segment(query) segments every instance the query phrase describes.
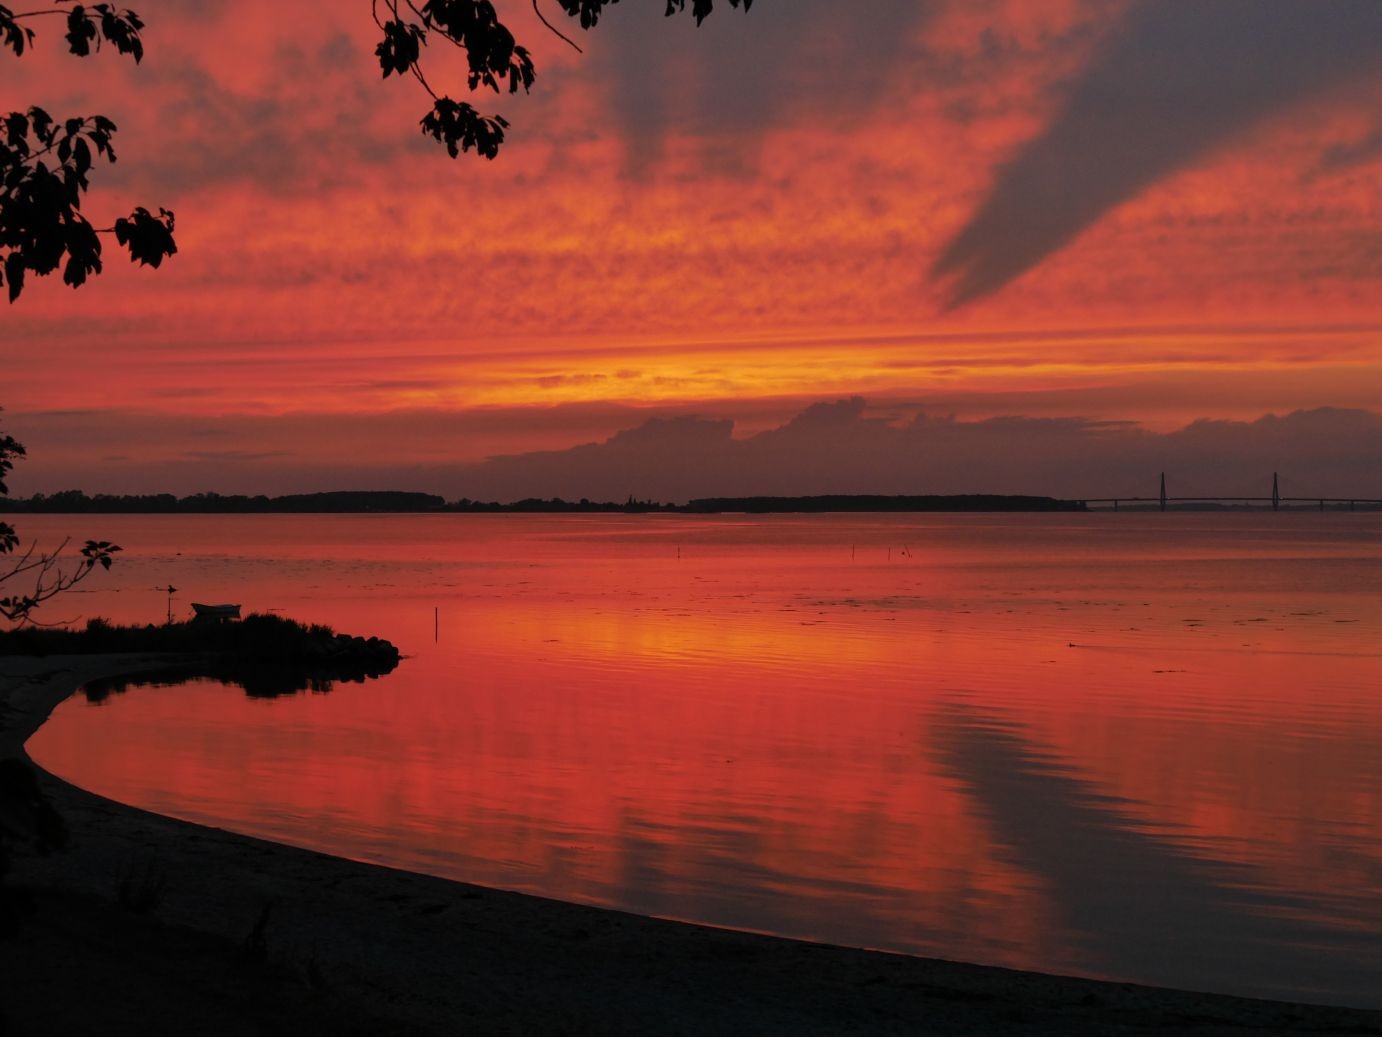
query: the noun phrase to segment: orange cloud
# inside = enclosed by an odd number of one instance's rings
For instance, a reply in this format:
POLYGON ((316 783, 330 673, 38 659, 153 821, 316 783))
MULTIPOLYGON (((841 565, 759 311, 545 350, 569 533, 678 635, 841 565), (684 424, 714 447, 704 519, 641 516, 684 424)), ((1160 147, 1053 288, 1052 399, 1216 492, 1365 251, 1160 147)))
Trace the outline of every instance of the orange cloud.
MULTIPOLYGON (((1304 406, 1382 407, 1381 155, 1372 146, 1376 84, 1342 80, 1144 185, 1001 290, 954 314, 925 273, 976 218, 1018 156, 1054 131, 1071 91, 1098 69, 1135 6, 1069 0, 934 2, 886 24, 855 20, 833 35, 834 3, 808 17, 756 10, 704 29, 612 13, 578 57, 516 10, 516 25, 538 53, 540 78, 533 97, 493 101, 515 124, 498 162, 450 161, 415 129, 425 98, 406 84, 377 80, 369 18, 251 2, 147 9, 146 63, 67 59, 50 31, 35 57, 11 62, 16 95, 64 113, 103 109, 119 122, 120 165, 96 171, 93 214, 159 203, 178 211, 180 255, 157 274, 118 262, 77 294, 49 278, 1 316, 11 424, 38 412, 95 408, 147 416, 338 414, 565 407, 758 409, 782 419, 804 401, 843 394, 925 402, 973 415, 1059 413, 1177 425, 1199 416, 1247 417, 1304 406), (643 98, 619 61, 645 43, 674 58, 705 88, 679 94, 658 79, 643 98), (723 86, 753 61, 754 98, 723 86)), ((1019 241, 998 223, 985 241, 1002 256, 1019 241)), ((1271 0, 1290 19, 1310 0, 1271 0)), ((416 439, 390 449, 426 450, 416 439)))

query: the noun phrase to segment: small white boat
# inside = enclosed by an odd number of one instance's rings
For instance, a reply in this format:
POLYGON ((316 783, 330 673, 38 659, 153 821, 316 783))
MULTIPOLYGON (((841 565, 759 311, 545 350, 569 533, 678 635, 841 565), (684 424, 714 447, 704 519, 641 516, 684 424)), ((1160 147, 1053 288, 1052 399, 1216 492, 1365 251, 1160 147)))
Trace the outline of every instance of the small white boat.
POLYGON ((213 605, 203 604, 192 602, 191 606, 196 618, 235 619, 239 619, 241 606, 237 604, 217 604, 213 605))

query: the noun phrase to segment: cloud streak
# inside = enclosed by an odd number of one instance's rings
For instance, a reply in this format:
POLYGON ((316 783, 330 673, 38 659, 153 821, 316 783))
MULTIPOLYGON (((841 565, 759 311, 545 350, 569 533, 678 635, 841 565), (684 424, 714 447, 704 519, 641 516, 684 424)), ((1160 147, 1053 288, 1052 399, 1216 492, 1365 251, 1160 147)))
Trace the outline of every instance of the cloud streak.
POLYGON ((937 749, 943 765, 974 800, 1007 859, 1038 880, 1080 952, 1085 967, 1106 975, 1137 976, 1161 986, 1223 989, 1246 996, 1266 997, 1300 983, 1302 976, 1319 977, 1314 994, 1343 1003, 1353 991, 1370 990, 1382 951, 1376 938, 1362 931, 1350 932, 1311 920, 1323 913, 1323 905, 1307 895, 1273 893, 1251 867, 1202 855, 1140 822, 1129 804, 1071 773, 1068 763, 1003 713, 953 702, 943 704, 936 718, 937 749))
POLYGON ((834 116, 871 107, 887 92, 892 71, 907 53, 918 29, 940 7, 940 0, 842 5, 834 0, 793 0, 792 4, 764 5, 745 16, 728 9, 694 29, 689 19, 667 20, 659 4, 621 5, 601 24, 600 32, 608 35, 604 76, 608 77, 610 102, 621 124, 631 174, 642 175, 661 153, 667 138, 676 133, 759 136, 777 125, 808 114, 834 116))
POLYGON ((931 275, 947 282, 949 304, 954 308, 995 293, 1057 251, 1114 208, 1206 155, 1238 134, 1293 105, 1382 67, 1382 3, 1364 0, 1141 0, 1075 83, 1048 129, 1001 169, 987 198, 935 261, 931 275))

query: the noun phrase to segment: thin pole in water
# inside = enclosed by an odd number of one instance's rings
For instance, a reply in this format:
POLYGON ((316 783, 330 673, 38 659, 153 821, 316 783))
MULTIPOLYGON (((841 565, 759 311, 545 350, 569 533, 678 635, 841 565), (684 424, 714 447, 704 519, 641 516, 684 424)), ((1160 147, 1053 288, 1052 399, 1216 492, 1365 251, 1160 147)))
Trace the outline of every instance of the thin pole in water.
POLYGON ((434 608, 434 642, 439 641, 439 606, 434 608))

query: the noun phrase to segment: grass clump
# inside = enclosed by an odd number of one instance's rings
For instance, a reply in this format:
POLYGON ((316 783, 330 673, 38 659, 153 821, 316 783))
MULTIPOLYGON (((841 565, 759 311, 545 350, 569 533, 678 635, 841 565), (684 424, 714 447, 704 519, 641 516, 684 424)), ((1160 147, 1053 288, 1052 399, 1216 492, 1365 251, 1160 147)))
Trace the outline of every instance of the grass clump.
POLYGON ((357 642, 378 646, 389 644, 378 639, 349 638, 321 624, 306 624, 272 614, 251 614, 240 621, 223 621, 197 619, 159 625, 116 625, 103 618, 91 618, 82 629, 27 626, 0 632, 0 650, 14 654, 38 655, 137 652, 229 652, 241 657, 270 661, 284 661, 338 654, 347 643, 356 648, 357 642))

